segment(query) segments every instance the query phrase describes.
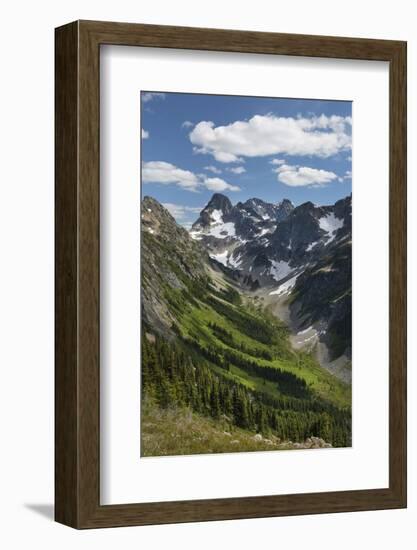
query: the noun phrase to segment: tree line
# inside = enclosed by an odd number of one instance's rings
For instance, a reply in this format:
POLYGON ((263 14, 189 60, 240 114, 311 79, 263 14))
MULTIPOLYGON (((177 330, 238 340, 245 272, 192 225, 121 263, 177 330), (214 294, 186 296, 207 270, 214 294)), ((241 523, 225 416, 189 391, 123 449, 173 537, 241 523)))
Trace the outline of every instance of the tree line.
POLYGON ((186 342, 196 350, 209 361, 230 372, 230 366, 234 365, 249 374, 277 384, 278 389, 281 393, 286 394, 300 398, 308 398, 310 393, 305 380, 298 377, 292 373, 267 365, 260 365, 255 361, 248 358, 231 349, 224 349, 208 345, 203 345, 199 341, 183 338, 186 342))
POLYGON ((238 342, 234 337, 232 333, 223 327, 213 322, 209 322, 208 325, 211 330, 216 337, 228 346, 233 348, 238 349, 243 353, 259 358, 271 361, 274 359, 273 355, 270 351, 263 349, 246 346, 244 342, 238 342))
POLYGON ((242 428, 267 435, 272 433, 284 440, 303 441, 310 436, 320 437, 334 446, 350 446, 351 411, 339 409, 326 402, 319 400, 298 399, 284 395, 278 399, 260 392, 251 391, 244 386, 216 373, 207 361, 195 350, 186 349, 184 345, 167 341, 158 336, 149 337, 145 332, 142 338, 142 395, 154 399, 160 407, 167 408, 171 406, 188 407, 197 413, 217 419, 224 417, 232 424, 242 428))

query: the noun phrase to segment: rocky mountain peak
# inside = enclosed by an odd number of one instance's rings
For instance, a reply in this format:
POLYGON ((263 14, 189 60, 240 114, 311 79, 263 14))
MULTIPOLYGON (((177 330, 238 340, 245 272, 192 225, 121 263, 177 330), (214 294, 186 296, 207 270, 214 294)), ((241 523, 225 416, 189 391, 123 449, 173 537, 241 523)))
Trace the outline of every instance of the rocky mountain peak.
POLYGON ((222 214, 227 214, 233 209, 230 199, 226 196, 220 193, 215 193, 210 200, 205 209, 212 209, 221 210, 222 214))
POLYGON ((279 221, 280 221, 290 214, 295 208, 294 204, 288 199, 284 198, 283 200, 279 202, 276 206, 277 210, 279 213, 279 221))
POLYGON ((261 220, 266 220, 281 221, 289 215, 294 208, 294 205, 288 199, 284 199, 276 204, 266 202, 258 198, 251 198, 243 203, 239 202, 235 208, 243 210, 252 215, 259 218, 261 220))
POLYGON ((284 199, 278 203, 275 207, 277 213, 276 218, 278 222, 285 220, 291 213, 295 208, 293 203, 288 199, 284 199))
POLYGON ((146 195, 142 200, 141 211, 142 229, 152 235, 170 234, 172 238, 176 237, 181 238, 188 238, 188 232, 183 228, 177 225, 173 216, 155 199, 146 195))
POLYGON ((199 217, 193 225, 193 232, 204 230, 206 228, 210 228, 213 224, 218 225, 223 223, 225 219, 229 216, 233 209, 232 203, 228 197, 219 193, 215 193, 201 212, 199 217))
POLYGON ((284 199, 279 202, 278 202, 276 206, 281 207, 287 207, 293 209, 294 209, 294 204, 288 199, 284 198, 284 199))
POLYGON ((303 214, 310 213, 314 211, 316 207, 311 201, 306 201, 308 202, 303 203, 297 207, 296 212, 297 210, 297 214, 303 214))

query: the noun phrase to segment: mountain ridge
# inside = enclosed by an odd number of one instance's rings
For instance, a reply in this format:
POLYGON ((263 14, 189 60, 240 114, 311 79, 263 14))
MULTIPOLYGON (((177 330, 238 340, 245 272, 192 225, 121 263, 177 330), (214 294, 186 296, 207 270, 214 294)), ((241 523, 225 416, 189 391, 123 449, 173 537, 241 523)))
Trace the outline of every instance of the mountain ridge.
POLYGON ((257 198, 252 198, 233 206, 229 198, 217 193, 210 200, 190 229, 190 236, 205 248, 212 261, 234 280, 247 289, 270 288, 270 294, 284 295, 290 303, 290 318, 300 330, 312 325, 320 328, 316 341, 321 341, 330 349, 329 360, 333 361, 343 354, 349 362, 351 350, 351 194, 331 205, 316 205, 309 201, 295 207, 287 198, 277 204, 269 203, 257 198))

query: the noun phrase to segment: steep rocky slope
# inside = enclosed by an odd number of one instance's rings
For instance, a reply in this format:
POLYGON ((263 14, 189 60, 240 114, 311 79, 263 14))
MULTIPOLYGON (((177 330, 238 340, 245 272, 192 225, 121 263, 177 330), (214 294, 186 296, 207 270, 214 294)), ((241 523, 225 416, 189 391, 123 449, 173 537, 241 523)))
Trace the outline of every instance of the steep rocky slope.
POLYGON ((172 324, 176 321, 168 302, 170 291, 177 290, 188 291, 191 285, 206 277, 206 269, 209 259, 203 248, 191 239, 185 229, 176 224, 175 220, 167 210, 157 201, 150 197, 145 197, 142 202, 141 214, 142 228, 142 241, 141 246, 142 268, 142 321, 145 326, 149 326, 166 336, 172 335, 172 324))

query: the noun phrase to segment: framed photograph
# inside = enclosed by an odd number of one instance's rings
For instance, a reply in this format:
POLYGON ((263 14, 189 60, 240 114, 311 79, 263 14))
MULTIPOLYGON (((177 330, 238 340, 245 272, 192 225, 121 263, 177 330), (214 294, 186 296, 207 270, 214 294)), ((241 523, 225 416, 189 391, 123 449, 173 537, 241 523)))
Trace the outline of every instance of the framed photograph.
POLYGON ((397 508, 406 507, 406 42, 82 21, 56 28, 56 520, 76 529, 397 508))

